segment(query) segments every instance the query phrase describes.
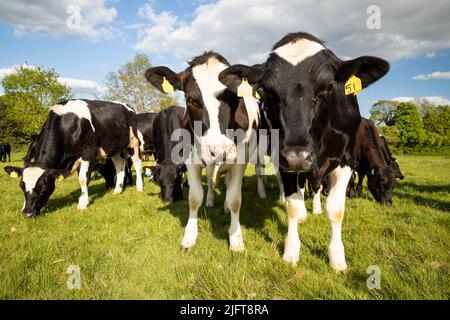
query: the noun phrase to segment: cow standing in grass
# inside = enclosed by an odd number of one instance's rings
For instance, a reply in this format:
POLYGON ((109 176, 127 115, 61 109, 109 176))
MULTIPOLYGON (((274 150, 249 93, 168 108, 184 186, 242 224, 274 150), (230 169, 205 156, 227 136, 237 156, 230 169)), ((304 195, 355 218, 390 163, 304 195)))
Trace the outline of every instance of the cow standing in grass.
POLYGON ((136 130, 133 126, 135 122, 135 111, 124 104, 101 101, 81 100, 69 100, 57 104, 52 107, 36 142, 33 146, 33 155, 29 155, 35 160, 24 168, 12 167, 4 167, 8 173, 22 175, 20 186, 24 192, 25 202, 22 211, 25 217, 29 218, 38 215, 55 189, 55 181, 66 177, 79 168, 79 182, 81 186, 81 193, 78 203, 78 209, 86 209, 89 203, 88 188, 91 170, 96 159, 112 158, 116 169, 117 179, 114 193, 118 194, 122 192, 125 173, 125 161, 127 154, 127 147, 131 148, 133 161, 137 177, 136 185, 138 191, 143 191, 143 183, 140 170, 139 143, 136 130))
POLYGON ((368 186, 369 190, 377 202, 389 205, 392 205, 392 195, 395 184, 395 179, 403 177, 399 169, 397 162, 392 158, 386 142, 380 134, 378 129, 374 122, 363 117, 356 136, 356 158, 357 164, 355 171, 358 175, 358 184, 355 191, 355 175, 352 176, 349 183, 349 197, 357 197, 361 194, 363 181, 366 175, 368 179, 368 186))
POLYGON ((306 179, 311 180, 313 189, 317 193, 324 177, 330 176, 330 188, 326 207, 331 226, 331 239, 328 252, 330 265, 334 270, 342 271, 347 268, 341 234, 342 223, 344 215, 346 189, 352 170, 355 165, 355 137, 361 118, 355 94, 346 95, 346 82, 355 75, 361 82, 363 89, 383 76, 389 69, 388 62, 380 58, 365 56, 343 62, 317 38, 307 33, 293 33, 287 35, 275 44, 266 62, 258 68, 241 65, 234 65, 221 73, 220 78, 234 93, 244 77, 256 89, 262 89, 264 93, 264 107, 273 129, 279 129, 280 141, 279 165, 287 204, 288 232, 285 242, 283 260, 296 265, 299 259, 300 243, 298 232, 298 222, 304 222, 307 216, 304 200, 304 186, 306 179))
MULTIPOLYGON (((236 163, 237 153, 237 147, 234 139, 225 135, 227 129, 241 129, 248 133, 258 122, 259 115, 257 101, 253 97, 241 98, 226 88, 218 79, 220 72, 231 66, 220 54, 213 52, 207 52, 189 62, 189 67, 180 73, 176 73, 166 67, 154 67, 146 71, 145 76, 152 85, 164 92, 170 91, 174 89, 183 91, 185 95, 187 108, 184 121, 184 127, 190 129, 192 146, 190 155, 186 163, 189 179, 189 218, 181 245, 185 250, 193 247, 196 242, 198 233, 197 218, 198 211, 202 203, 204 194, 201 181, 201 172, 204 167, 208 176, 213 181, 217 175, 224 173, 227 187, 225 203, 231 214, 231 224, 229 231, 230 250, 237 251, 244 250, 243 236, 239 222, 239 216, 241 204, 241 189, 243 176, 246 166, 245 160, 240 163, 236 163), (199 153, 195 147, 198 143, 201 147, 199 153)), ((208 196, 207 202, 212 201, 208 196)))

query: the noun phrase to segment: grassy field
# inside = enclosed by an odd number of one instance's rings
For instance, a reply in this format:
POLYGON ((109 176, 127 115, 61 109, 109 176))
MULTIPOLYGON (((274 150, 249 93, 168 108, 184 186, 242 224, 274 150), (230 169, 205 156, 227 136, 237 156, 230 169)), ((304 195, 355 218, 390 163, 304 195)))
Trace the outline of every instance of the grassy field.
MULTIPOLYGON (((284 263, 281 258, 287 223, 282 203, 277 198, 278 193, 275 176, 268 179, 268 200, 259 200, 256 195, 256 183, 253 166, 249 166, 243 189, 243 204, 241 216, 246 251, 240 254, 228 252, 228 229, 229 217, 222 213, 223 193, 218 189, 215 209, 200 209, 198 242, 188 254, 180 252, 180 243, 188 216, 187 200, 165 207, 159 198, 157 186, 147 182, 144 193, 137 193, 135 188, 129 188, 121 195, 115 196, 105 190, 103 181, 93 182, 90 187, 90 207, 84 212, 77 211, 76 205, 80 189, 75 175, 60 183, 40 217, 26 221, 20 212, 23 202, 23 195, 18 185, 19 180, 6 176, 0 163, 0 298, 5 299, 434 299, 450 299, 449 271, 450 223, 450 157, 399 156, 398 160, 406 178, 396 187, 393 207, 384 207, 374 202, 365 188, 364 198, 347 201, 343 229, 343 236, 349 269, 345 274, 335 274, 328 266, 327 255, 330 227, 326 214, 318 216, 309 215, 306 223, 300 226, 300 237, 302 242, 300 262, 296 267, 284 263), (70 265, 78 265, 81 272, 81 290, 68 290, 66 283, 69 276, 66 271, 70 265), (381 269, 381 289, 368 289, 366 283, 368 276, 366 270, 372 264, 381 269)), ((13 154, 12 165, 21 165, 22 154, 13 154)), ((311 213, 311 201, 307 200, 307 209, 311 213)))

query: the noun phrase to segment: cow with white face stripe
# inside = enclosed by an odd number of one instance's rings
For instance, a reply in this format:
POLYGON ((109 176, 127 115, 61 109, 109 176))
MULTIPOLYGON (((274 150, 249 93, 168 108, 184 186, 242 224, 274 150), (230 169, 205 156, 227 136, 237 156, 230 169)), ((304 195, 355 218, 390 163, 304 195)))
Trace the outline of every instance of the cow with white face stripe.
POLYGON ((266 62, 257 68, 240 65, 232 66, 221 73, 220 78, 234 92, 244 76, 252 86, 264 90, 264 107, 273 129, 279 129, 280 141, 280 168, 287 204, 288 230, 283 257, 285 261, 296 265, 299 259, 300 245, 297 224, 306 220, 306 210, 304 202, 304 184, 306 179, 312 182, 313 189, 317 193, 324 177, 329 176, 331 184, 326 207, 332 231, 329 253, 330 264, 333 269, 341 271, 347 268, 341 234, 341 229, 345 206, 346 187, 351 174, 351 168, 355 166, 355 136, 361 119, 355 94, 345 95, 345 87, 349 79, 360 80, 363 89, 383 76, 389 69, 388 62, 380 58, 365 56, 343 62, 317 38, 307 33, 293 33, 287 35, 275 44, 266 62))
MULTIPOLYGON (((203 190, 201 180, 202 168, 206 167, 206 172, 209 177, 212 182, 218 174, 225 174, 227 189, 225 203, 231 214, 231 225, 229 230, 230 250, 239 251, 244 250, 243 237, 239 222, 239 215, 241 204, 241 188, 243 176, 246 166, 245 161, 236 162, 238 151, 235 139, 226 135, 226 129, 242 129, 242 132, 249 132, 258 122, 258 107, 256 99, 252 97, 240 98, 234 93, 228 90, 218 79, 219 73, 230 66, 227 60, 217 53, 213 52, 206 52, 190 61, 188 68, 180 73, 176 73, 166 67, 155 67, 146 71, 145 76, 152 85, 165 93, 174 89, 184 91, 187 105, 183 127, 191 131, 192 146, 199 142, 201 146, 200 164, 195 161, 196 154, 193 147, 186 165, 189 177, 189 219, 182 242, 182 248, 188 249, 195 245, 197 237, 197 214, 203 200, 203 190), (199 130, 194 130, 199 123, 199 130)), ((211 205, 213 193, 208 192, 207 204, 211 205)))
POLYGON ((13 167, 5 167, 5 171, 11 175, 22 175, 20 186, 24 192, 25 202, 22 211, 25 217, 29 218, 38 215, 55 189, 55 182, 59 179, 63 179, 79 168, 79 182, 81 186, 81 194, 78 204, 78 209, 86 209, 89 202, 88 193, 88 186, 91 171, 95 161, 111 157, 116 168, 117 178, 114 194, 122 193, 125 164, 128 146, 130 148, 137 176, 136 183, 138 191, 143 191, 143 183, 140 171, 139 144, 135 127, 135 111, 124 104, 101 101, 81 100, 68 100, 53 106, 44 125, 35 143, 30 146, 30 151, 26 154, 35 162, 27 162, 25 168, 13 167))

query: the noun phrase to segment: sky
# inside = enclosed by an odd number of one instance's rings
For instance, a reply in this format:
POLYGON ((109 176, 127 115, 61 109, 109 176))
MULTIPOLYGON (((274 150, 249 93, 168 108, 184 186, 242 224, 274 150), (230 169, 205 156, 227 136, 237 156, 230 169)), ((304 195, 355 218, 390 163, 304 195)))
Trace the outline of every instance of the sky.
POLYGON ((387 59, 391 65, 390 73, 357 95, 361 112, 366 117, 374 102, 381 99, 391 99, 401 101, 419 101, 425 98, 438 105, 450 104, 450 1, 396 0, 381 1, 349 0, 221 0, 217 1, 195 0, 151 1, 137 0, 13 0, 0 0, 0 79, 14 71, 15 67, 24 64, 54 69, 60 76, 59 81, 71 87, 77 98, 90 98, 103 95, 105 89, 104 84, 105 76, 129 61, 138 53, 147 54, 153 66, 164 65, 178 72, 184 70, 187 61, 207 50, 213 50, 220 53, 231 63, 255 64, 264 62, 275 43, 288 33, 300 31, 308 32, 325 41, 326 46, 344 61, 364 55, 372 55, 387 59))

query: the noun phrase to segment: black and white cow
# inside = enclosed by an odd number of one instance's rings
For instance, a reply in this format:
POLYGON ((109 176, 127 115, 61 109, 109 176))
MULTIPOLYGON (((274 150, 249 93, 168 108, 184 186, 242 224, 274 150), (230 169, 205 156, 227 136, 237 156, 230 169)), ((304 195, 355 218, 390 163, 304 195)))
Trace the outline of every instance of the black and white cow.
POLYGON ((153 124, 153 130, 154 155, 157 166, 153 169, 154 181, 159 184, 163 201, 167 204, 183 199, 182 188, 182 175, 186 170, 186 166, 182 163, 174 163, 172 156, 173 149, 178 143, 178 141, 170 139, 175 130, 183 128, 183 121, 186 109, 181 107, 172 106, 159 112, 155 118, 153 124))
POLYGON ((239 215, 241 204, 241 189, 243 176, 246 166, 245 160, 240 163, 236 163, 238 151, 233 137, 226 136, 226 129, 241 129, 245 134, 243 139, 247 139, 247 134, 259 120, 257 100, 252 97, 240 98, 228 89, 218 79, 219 74, 230 66, 227 60, 219 54, 214 52, 207 52, 189 61, 189 67, 180 73, 175 72, 166 67, 155 67, 146 71, 145 76, 152 85, 164 92, 168 82, 176 90, 184 91, 187 108, 184 121, 185 125, 192 133, 192 147, 189 158, 186 162, 189 179, 189 219, 182 242, 182 248, 187 249, 193 247, 196 242, 198 233, 197 218, 198 210, 202 203, 204 194, 201 181, 202 168, 206 167, 206 172, 212 182, 218 174, 224 173, 227 187, 226 196, 226 205, 231 213, 231 224, 229 231, 230 250, 237 251, 244 250, 243 236, 239 222, 239 215), (199 125, 201 132, 194 134, 195 128, 199 125), (201 147, 198 153, 195 146, 198 141, 201 147))
POLYGON ((10 163, 11 147, 9 143, 0 143, 0 159, 2 162, 6 162, 7 156, 10 163))
POLYGON ((93 164, 96 159, 111 157, 116 168, 117 180, 114 194, 122 193, 123 186, 125 162, 128 146, 132 149, 133 153, 132 157, 137 175, 137 191, 143 191, 143 184, 140 171, 139 144, 136 130, 132 127, 135 115, 134 110, 123 104, 103 101, 81 100, 69 100, 57 104, 53 106, 34 146, 34 154, 29 156, 35 160, 24 168, 12 167, 5 167, 6 172, 22 175, 20 186, 24 192, 25 202, 22 211, 25 217, 29 218, 38 215, 55 189, 55 180, 66 177, 79 168, 79 182, 81 186, 81 195, 78 202, 78 209, 86 209, 89 203, 88 192, 88 185, 93 164))
POLYGON ((383 76, 389 69, 388 62, 380 58, 365 56, 343 62, 317 38, 307 33, 290 33, 275 44, 266 62, 259 69, 237 64, 222 72, 220 78, 234 93, 244 77, 255 88, 264 90, 264 106, 273 129, 279 129, 280 141, 279 165, 287 203, 288 231, 284 249, 283 260, 296 265, 299 259, 300 243, 297 224, 306 220, 306 210, 304 202, 304 184, 306 179, 311 181, 315 192, 317 192, 324 177, 330 176, 330 189, 326 206, 329 219, 331 223, 331 241, 329 247, 329 261, 332 268, 340 272, 347 268, 341 235, 342 221, 344 216, 346 187, 355 163, 354 157, 355 135, 361 119, 356 95, 344 95, 346 82, 354 75, 360 79, 364 88, 383 76))

